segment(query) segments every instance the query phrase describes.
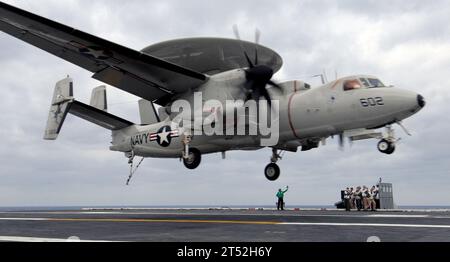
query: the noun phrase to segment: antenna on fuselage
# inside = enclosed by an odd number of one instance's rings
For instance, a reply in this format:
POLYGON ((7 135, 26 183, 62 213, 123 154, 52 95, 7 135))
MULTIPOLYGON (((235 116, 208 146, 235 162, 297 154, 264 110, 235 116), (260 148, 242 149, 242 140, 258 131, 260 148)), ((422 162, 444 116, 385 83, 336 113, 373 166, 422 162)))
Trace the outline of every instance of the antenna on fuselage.
POLYGON ((322 74, 313 75, 312 77, 320 77, 321 79, 322 84, 324 85, 329 82, 328 80, 327 73, 325 69, 324 68, 322 74))
POLYGON ((323 75, 325 83, 323 84, 330 82, 328 80, 327 73, 325 69, 323 69, 323 75))
POLYGON ((319 75, 314 75, 311 77, 320 77, 321 79, 322 84, 326 84, 325 78, 324 74, 317 74, 319 75))

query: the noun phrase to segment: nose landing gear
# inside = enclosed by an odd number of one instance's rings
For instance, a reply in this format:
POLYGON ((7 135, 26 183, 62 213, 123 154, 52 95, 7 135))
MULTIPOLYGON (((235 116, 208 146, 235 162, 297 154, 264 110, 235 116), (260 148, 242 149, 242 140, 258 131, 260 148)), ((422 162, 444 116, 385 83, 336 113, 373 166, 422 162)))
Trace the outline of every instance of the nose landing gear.
POLYGON ((388 139, 382 139, 378 144, 378 150, 382 153, 389 154, 393 154, 395 150, 395 143, 387 140, 388 139))
POLYGON ((282 159, 281 153, 280 152, 279 154, 277 149, 272 149, 272 152, 271 163, 266 166, 264 173, 266 178, 270 181, 275 181, 279 178, 280 174, 280 169, 278 165, 276 163, 280 160, 282 159))
MULTIPOLYGON (((387 125, 386 128, 386 132, 382 139, 378 144, 378 150, 383 153, 388 154, 393 154, 396 148, 396 143, 401 140, 396 138, 394 130, 391 125, 387 125)), ((412 135, 406 128, 402 123, 401 121, 397 121, 396 124, 400 126, 407 136, 412 136, 412 135)))
POLYGON ((267 165, 264 172, 265 172, 265 176, 268 180, 273 181, 277 180, 279 178, 280 174, 280 170, 279 166, 275 163, 269 163, 271 164, 267 165))
POLYGON ((378 144, 377 147, 380 152, 389 155, 394 153, 396 148, 395 142, 399 141, 395 138, 395 134, 393 129, 390 125, 386 127, 386 137, 381 140, 378 144))

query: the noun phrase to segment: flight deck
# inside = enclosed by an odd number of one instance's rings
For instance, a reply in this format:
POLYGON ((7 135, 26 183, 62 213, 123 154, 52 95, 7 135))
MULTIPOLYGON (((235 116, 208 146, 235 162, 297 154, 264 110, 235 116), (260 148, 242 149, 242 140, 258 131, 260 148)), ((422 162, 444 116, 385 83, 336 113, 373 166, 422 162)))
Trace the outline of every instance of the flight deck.
POLYGON ((99 209, 84 208, 76 210, 48 211, 26 211, 0 212, 0 241, 35 242, 96 241, 114 241, 179 242, 346 242, 365 242, 369 241, 396 242, 421 242, 450 241, 450 210, 409 210, 366 212, 347 212, 339 210, 301 209, 278 211, 270 209, 231 209, 215 208, 193 209, 99 209))

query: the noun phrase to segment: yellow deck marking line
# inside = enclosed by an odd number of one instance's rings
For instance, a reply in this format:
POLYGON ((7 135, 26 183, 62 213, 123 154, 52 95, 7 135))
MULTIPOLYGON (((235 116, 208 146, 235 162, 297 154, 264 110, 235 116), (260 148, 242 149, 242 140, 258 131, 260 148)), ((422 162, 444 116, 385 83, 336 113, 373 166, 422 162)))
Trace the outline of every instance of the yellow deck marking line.
POLYGON ((282 222, 260 221, 248 221, 226 220, 188 220, 166 219, 112 219, 78 218, 50 218, 46 221, 63 222, 125 222, 129 222, 152 223, 198 223, 221 224, 237 224, 260 225, 274 225, 279 224, 282 222))

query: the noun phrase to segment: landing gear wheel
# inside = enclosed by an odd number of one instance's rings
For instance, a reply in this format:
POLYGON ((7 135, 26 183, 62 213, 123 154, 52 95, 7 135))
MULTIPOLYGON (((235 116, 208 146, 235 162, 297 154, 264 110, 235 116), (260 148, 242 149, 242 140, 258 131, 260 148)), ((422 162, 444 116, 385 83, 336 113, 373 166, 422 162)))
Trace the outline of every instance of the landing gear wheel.
POLYGON ((378 143, 378 147, 377 145, 379 151, 386 154, 390 154, 394 153, 395 149, 395 144, 385 139, 383 139, 378 143))
POLYGON ((394 153, 395 151, 395 144, 391 144, 390 148, 389 149, 389 150, 385 153, 389 155, 394 153))
POLYGON ((272 164, 267 165, 265 169, 265 175, 268 180, 273 181, 277 180, 279 178, 280 174, 280 169, 278 165, 274 163, 270 163, 272 164))
POLYGON ((185 167, 192 170, 197 168, 200 165, 201 161, 201 153, 198 149, 192 148, 190 148, 188 157, 183 159, 183 164, 184 162, 185 167))

